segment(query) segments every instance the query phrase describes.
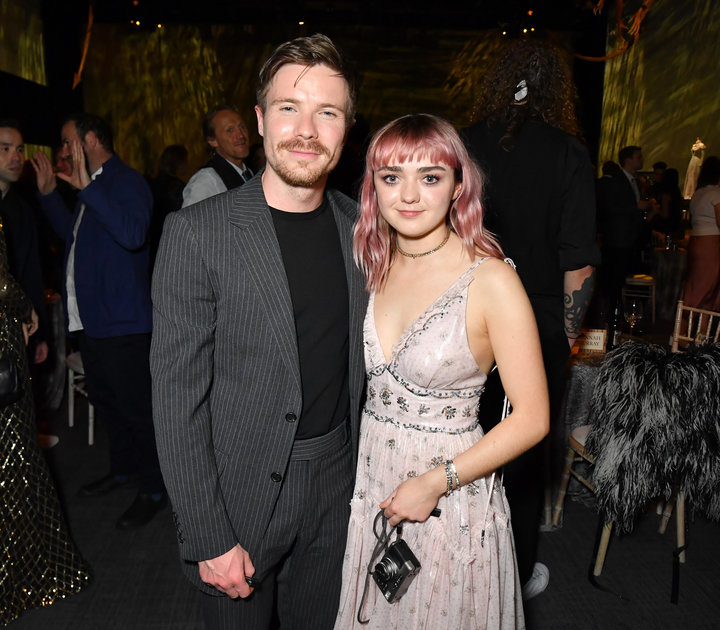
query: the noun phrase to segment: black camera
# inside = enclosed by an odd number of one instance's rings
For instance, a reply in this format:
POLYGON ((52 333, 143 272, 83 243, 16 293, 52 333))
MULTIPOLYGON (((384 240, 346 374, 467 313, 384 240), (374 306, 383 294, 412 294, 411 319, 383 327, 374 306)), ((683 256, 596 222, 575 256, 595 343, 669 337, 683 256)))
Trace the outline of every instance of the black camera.
POLYGON ((420 569, 421 565, 404 540, 399 539, 389 545, 385 554, 375 567, 373 573, 374 580, 388 602, 392 603, 403 596, 420 569))

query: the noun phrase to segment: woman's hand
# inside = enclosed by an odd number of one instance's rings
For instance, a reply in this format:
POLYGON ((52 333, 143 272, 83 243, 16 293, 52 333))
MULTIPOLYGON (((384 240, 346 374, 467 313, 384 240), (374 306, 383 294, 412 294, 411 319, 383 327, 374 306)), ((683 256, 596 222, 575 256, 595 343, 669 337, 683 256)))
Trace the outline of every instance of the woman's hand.
POLYGON ((436 506, 446 487, 446 481, 443 467, 437 467, 417 477, 412 477, 398 486, 379 506, 382 509, 391 526, 395 526, 402 521, 425 522, 436 506))

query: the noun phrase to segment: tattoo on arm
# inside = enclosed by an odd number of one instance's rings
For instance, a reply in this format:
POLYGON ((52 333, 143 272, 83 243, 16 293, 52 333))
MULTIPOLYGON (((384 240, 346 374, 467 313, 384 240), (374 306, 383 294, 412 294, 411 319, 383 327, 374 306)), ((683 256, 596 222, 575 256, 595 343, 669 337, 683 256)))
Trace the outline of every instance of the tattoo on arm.
POLYGON ((575 338, 580 334, 581 326, 593 292, 595 274, 594 269, 583 281, 580 287, 570 293, 564 293, 564 310, 565 330, 568 337, 575 338))

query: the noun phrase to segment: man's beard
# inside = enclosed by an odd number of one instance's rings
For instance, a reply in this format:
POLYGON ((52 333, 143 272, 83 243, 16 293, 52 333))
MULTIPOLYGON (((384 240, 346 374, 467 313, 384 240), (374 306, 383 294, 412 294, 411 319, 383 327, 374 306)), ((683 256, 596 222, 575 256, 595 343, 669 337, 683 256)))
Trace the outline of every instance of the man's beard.
POLYGON ((300 161, 296 161, 293 169, 289 165, 289 160, 268 161, 268 163, 281 179, 288 185, 300 187, 311 187, 318 183, 330 173, 335 165, 331 163, 330 153, 326 147, 317 141, 308 141, 294 140, 279 143, 276 148, 275 155, 283 151, 292 151, 297 150, 311 152, 328 158, 324 164, 305 164, 300 161))

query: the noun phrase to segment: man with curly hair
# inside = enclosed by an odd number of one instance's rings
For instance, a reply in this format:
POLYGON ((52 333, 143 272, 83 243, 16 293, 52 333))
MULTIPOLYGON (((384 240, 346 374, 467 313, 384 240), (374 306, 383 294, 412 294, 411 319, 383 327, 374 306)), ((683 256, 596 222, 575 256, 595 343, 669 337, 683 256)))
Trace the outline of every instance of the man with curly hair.
MULTIPOLYGON (((462 132, 464 140, 487 177, 485 184, 487 226, 497 235, 506 254, 513 259, 532 304, 539 330, 550 394, 552 426, 557 416, 563 393, 567 358, 580 329, 593 289, 595 269, 600 259, 596 241, 594 180, 588 152, 579 139, 580 133, 575 113, 575 91, 569 64, 557 46, 524 38, 507 44, 487 70, 476 113, 477 123, 462 132)), ((543 448, 539 445, 506 467, 505 484, 511 507, 520 578, 526 600, 546 589, 550 570, 535 561, 543 495, 543 448)), ((485 397, 501 399, 499 379, 495 373, 494 383, 489 379, 485 397)), ((500 417, 493 404, 490 415, 481 418, 486 431, 500 417)), ((551 436, 555 435, 562 439, 561 427, 553 426, 551 436)))

